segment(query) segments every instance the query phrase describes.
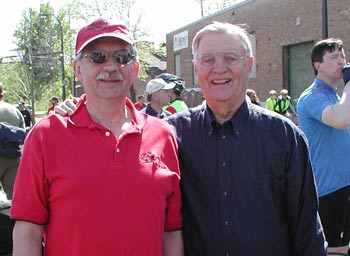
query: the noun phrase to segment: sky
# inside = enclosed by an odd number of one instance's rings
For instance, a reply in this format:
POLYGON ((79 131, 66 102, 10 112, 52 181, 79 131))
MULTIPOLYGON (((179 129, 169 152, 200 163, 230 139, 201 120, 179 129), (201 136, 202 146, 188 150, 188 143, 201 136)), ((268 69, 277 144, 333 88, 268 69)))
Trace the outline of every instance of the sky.
MULTIPOLYGON (((144 7, 145 16, 144 22, 147 23, 150 30, 151 37, 157 43, 166 41, 166 34, 195 21, 201 18, 199 4, 192 0, 145 0, 142 2, 146 3, 144 7)), ((2 13, 0 16, 0 31, 1 35, 0 46, 0 56, 9 56, 17 54, 12 50, 15 49, 13 34, 22 17, 23 11, 28 10, 30 7, 35 10, 39 10, 40 4, 48 2, 48 0, 9 0, 2 8, 2 13)), ((57 10, 65 3, 69 2, 69 0, 52 0, 51 5, 57 10)))

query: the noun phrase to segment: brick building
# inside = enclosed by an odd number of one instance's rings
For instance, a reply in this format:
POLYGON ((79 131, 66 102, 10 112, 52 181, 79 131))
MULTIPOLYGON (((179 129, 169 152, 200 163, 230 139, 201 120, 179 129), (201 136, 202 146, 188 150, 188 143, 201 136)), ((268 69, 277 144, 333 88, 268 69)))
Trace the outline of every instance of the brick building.
MULTIPOLYGON (((343 40, 346 55, 350 57, 350 4, 349 0, 247 0, 190 24, 167 34, 166 38, 167 46, 167 71, 183 77, 186 82, 188 88, 197 88, 198 84, 193 72, 191 48, 192 39, 197 31, 214 20, 236 24, 246 24, 251 37, 256 64, 249 81, 249 86, 257 92, 260 99, 264 102, 268 95, 269 90, 274 89, 278 91, 284 88, 288 89, 292 98, 296 99, 305 88, 312 82, 314 75, 310 59, 310 50, 314 43, 322 38, 324 32, 328 30, 328 37, 336 37, 343 40), (328 15, 328 26, 324 26, 323 22, 328 15), (328 2, 325 9, 324 2, 328 2)), ((343 85, 339 84, 339 91, 343 85)))

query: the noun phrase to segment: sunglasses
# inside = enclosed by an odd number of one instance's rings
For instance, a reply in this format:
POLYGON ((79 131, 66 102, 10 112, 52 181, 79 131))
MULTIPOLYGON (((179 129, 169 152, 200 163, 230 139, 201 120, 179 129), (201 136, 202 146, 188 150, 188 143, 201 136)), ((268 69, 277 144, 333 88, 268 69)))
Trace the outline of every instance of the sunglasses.
POLYGON ((134 55, 130 53, 126 50, 121 50, 113 52, 109 52, 101 50, 95 50, 88 54, 83 55, 83 58, 89 57, 92 62, 97 64, 101 64, 106 62, 108 61, 110 56, 112 56, 117 63, 122 65, 126 65, 133 61, 135 59, 135 55, 134 55))

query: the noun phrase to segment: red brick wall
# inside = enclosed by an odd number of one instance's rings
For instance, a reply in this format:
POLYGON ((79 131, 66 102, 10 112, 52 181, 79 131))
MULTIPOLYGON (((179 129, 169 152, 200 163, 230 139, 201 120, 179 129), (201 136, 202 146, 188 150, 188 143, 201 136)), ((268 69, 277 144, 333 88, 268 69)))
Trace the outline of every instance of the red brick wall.
MULTIPOLYGON (((193 79, 193 71, 191 59, 191 45, 193 37, 198 30, 215 20, 237 24, 247 24, 249 27, 248 31, 255 34, 256 38, 256 58, 257 70, 256 79, 250 80, 250 87, 256 90, 261 100, 265 100, 270 89, 282 90, 283 78, 283 59, 282 50, 284 46, 292 45, 310 41, 316 42, 322 38, 322 0, 248 0, 234 7, 231 7, 215 14, 204 18, 177 30, 167 34, 167 71, 170 73, 175 73, 175 66, 174 62, 175 54, 181 54, 181 75, 185 80, 188 87, 195 87, 193 79), (189 47, 177 52, 173 52, 173 36, 185 30, 188 30, 189 36, 189 47), (296 19, 300 17, 300 25, 296 25, 296 19)), ((337 37, 343 40, 346 53, 350 60, 350 4, 349 0, 328 0, 328 37, 337 37)))

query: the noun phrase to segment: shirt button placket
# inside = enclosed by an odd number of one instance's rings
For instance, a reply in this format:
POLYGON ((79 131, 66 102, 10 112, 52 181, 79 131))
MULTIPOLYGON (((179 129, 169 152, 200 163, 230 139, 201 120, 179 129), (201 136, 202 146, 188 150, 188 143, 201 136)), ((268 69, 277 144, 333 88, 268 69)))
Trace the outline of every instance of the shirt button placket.
POLYGON ((230 198, 229 194, 230 188, 230 151, 229 153, 230 144, 229 135, 224 132, 219 135, 220 142, 219 140, 219 147, 221 148, 220 153, 220 178, 220 184, 221 196, 220 203, 221 207, 220 214, 222 219, 223 241, 222 245, 223 255, 230 256, 230 236, 231 222, 230 218, 231 218, 229 209, 230 201, 229 203, 230 198))

